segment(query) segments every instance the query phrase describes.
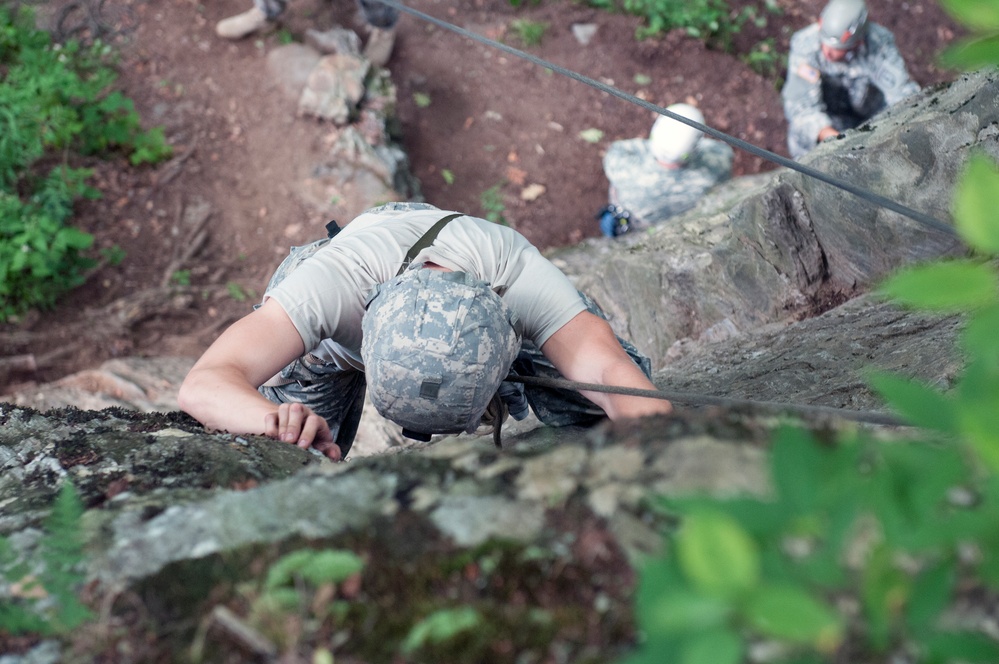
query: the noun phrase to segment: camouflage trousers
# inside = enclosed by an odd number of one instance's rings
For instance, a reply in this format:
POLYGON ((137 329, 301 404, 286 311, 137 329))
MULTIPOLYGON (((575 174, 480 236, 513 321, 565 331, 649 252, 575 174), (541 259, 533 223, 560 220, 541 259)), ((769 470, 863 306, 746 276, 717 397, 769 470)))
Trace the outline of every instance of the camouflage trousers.
MULTIPOLYGON (((384 29, 391 28, 396 24, 399 16, 398 10, 383 4, 377 0, 357 0, 358 5, 367 23, 371 26, 384 29)), ((273 20, 279 17, 286 9, 289 0, 254 0, 255 5, 268 19, 273 20)))

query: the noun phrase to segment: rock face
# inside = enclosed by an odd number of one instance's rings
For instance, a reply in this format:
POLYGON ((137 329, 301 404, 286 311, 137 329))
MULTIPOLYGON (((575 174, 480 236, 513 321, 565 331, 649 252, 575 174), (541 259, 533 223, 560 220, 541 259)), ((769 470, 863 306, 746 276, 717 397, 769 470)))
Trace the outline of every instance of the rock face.
POLYGON ((324 32, 309 31, 309 45, 287 44, 271 50, 267 56, 267 70, 287 97, 297 103, 297 114, 305 118, 330 123, 331 131, 328 141, 331 146, 323 159, 313 167, 311 175, 298 185, 298 196, 306 203, 327 217, 343 215, 347 221, 369 208, 388 201, 421 200, 419 185, 409 168, 408 157, 398 145, 398 121, 395 115, 396 90, 386 70, 373 66, 359 51, 359 37, 351 31, 340 28, 324 32))
MULTIPOLYGON (((726 184, 696 209, 638 236, 624 236, 619 246, 607 247, 608 240, 595 241, 557 253, 556 260, 613 317, 616 330, 652 357, 654 367, 666 366, 670 347, 678 341, 735 334, 775 322, 801 319, 866 291, 894 268, 912 262, 964 251, 954 237, 785 168, 764 179, 726 184)), ((806 165, 949 223, 950 196, 958 174, 972 151, 979 150, 999 159, 999 75, 994 70, 961 77, 951 85, 917 94, 844 138, 821 145, 806 157, 806 165)))
MULTIPOLYGON (((392 579, 384 588, 374 580, 357 608, 371 613, 357 629, 370 634, 378 623, 418 622, 430 581, 453 568, 469 581, 468 604, 485 614, 495 610, 527 622, 501 625, 512 644, 521 647, 519 634, 536 632, 538 618, 562 637, 532 647, 539 656, 555 648, 571 661, 606 658, 632 641, 631 594, 636 563, 660 548, 661 519, 648 507, 651 496, 692 490, 765 492, 768 483, 764 459, 765 429, 722 414, 613 428, 545 430, 540 434, 508 439, 504 451, 496 451, 490 437, 450 437, 408 450, 336 464, 298 448, 262 438, 207 434, 184 416, 66 410, 46 413, 0 406, 0 503, 5 506, 0 528, 20 560, 38 560, 39 526, 62 481, 73 480, 89 510, 84 520, 90 591, 112 603, 128 587, 158 628, 205 613, 208 588, 251 579, 289 548, 348 550, 366 560, 373 579, 392 579), (494 584, 485 582, 494 572, 477 568, 491 560, 504 565, 494 584), (527 595, 532 596, 530 611, 517 610, 527 595)), ((395 661, 384 639, 356 634, 358 661, 395 661)), ((158 643, 161 658, 189 647, 194 636, 184 627, 179 644, 158 643)), ((208 645, 230 650, 225 637, 213 636, 208 645)), ((472 652, 465 661, 482 661, 472 652)))
MULTIPOLYGON (((314 454, 261 438, 211 434, 183 414, 141 414, 116 408, 96 412, 65 409, 41 413, 17 405, 0 405, 0 531, 22 560, 35 560, 40 525, 62 481, 72 479, 84 499, 90 587, 111 597, 129 587, 157 625, 167 624, 205 613, 210 589, 260 576, 278 553, 303 545, 348 549, 363 557, 386 583, 366 590, 362 631, 348 636, 367 661, 393 661, 374 625, 391 622, 428 598, 406 583, 448 573, 461 581, 454 592, 509 629, 510 647, 520 648, 522 634, 537 633, 538 623, 505 623, 501 608, 526 603, 550 610, 552 630, 528 661, 607 661, 635 639, 631 607, 635 563, 659 547, 663 516, 648 507, 654 495, 693 491, 764 494, 770 490, 765 454, 771 420, 748 409, 682 409, 675 418, 593 428, 508 432, 501 452, 487 438, 449 437, 335 465, 314 454), (500 578, 483 571, 482 555, 504 570, 500 578)), ((962 367, 953 347, 961 319, 904 312, 863 293, 892 268, 914 261, 964 251, 952 237, 785 170, 775 174, 729 183, 698 208, 665 226, 612 243, 599 241, 559 252, 555 260, 612 315, 615 327, 653 356, 662 389, 861 410, 884 408, 862 379, 867 367, 896 371, 946 388, 962 367)), ((944 219, 956 176, 972 148, 999 157, 999 73, 965 76, 950 87, 925 92, 873 123, 809 154, 809 165, 944 219)), ((805 418, 806 425, 836 427, 840 422, 805 418)))

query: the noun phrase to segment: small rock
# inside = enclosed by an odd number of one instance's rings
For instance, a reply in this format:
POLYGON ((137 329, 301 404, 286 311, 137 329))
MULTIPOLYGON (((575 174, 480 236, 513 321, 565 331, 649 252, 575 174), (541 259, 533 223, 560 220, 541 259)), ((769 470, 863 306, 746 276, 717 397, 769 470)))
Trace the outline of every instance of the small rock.
POLYGON ((370 68, 369 63, 361 57, 347 54, 335 54, 322 57, 309 74, 308 79, 299 100, 299 113, 331 121, 338 125, 345 125, 356 112, 357 107, 365 93, 365 78, 370 68))
POLYGON ((577 41, 584 46, 588 45, 598 29, 597 24, 587 23, 584 24, 578 23, 571 26, 572 32, 577 41))
POLYGON ((293 43, 280 46, 272 50, 267 54, 266 67, 269 74, 277 83, 281 90, 287 98, 297 101, 300 97, 310 74, 322 56, 317 50, 305 45, 293 43))

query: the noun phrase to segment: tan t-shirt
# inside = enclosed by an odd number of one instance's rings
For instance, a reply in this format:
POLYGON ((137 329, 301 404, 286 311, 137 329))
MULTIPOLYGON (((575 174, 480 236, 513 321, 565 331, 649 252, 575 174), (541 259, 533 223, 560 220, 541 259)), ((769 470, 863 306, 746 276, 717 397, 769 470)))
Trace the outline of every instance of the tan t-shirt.
MULTIPOLYGON (((360 352, 365 298, 376 285, 395 277, 408 251, 432 225, 452 212, 434 209, 409 211, 381 210, 362 214, 347 225, 339 234, 264 295, 277 301, 291 318, 305 345, 314 354, 344 369, 364 370, 360 352)), ((432 262, 452 270, 465 272, 489 283, 519 319, 523 336, 541 347, 549 337, 586 308, 570 280, 519 233, 510 228, 471 216, 461 216, 446 224, 432 245, 418 254, 413 263, 432 262)))

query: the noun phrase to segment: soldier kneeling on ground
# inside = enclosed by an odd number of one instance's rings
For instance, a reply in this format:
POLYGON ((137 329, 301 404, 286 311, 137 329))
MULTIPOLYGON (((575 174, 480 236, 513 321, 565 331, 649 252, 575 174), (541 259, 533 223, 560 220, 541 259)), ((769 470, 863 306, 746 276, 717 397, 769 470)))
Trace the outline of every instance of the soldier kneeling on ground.
MULTIPOLYGON (((609 205, 597 214, 604 236, 615 237, 635 228, 657 224, 694 206, 708 190, 731 176, 733 151, 727 144, 703 137, 703 132, 666 116, 659 116, 653 125, 648 139, 637 138, 613 142, 604 158, 603 167, 609 182, 609 205)), ((703 125, 704 117, 700 110, 688 103, 670 105, 666 110, 703 125)))

